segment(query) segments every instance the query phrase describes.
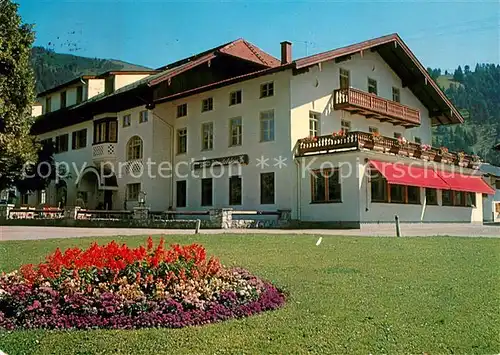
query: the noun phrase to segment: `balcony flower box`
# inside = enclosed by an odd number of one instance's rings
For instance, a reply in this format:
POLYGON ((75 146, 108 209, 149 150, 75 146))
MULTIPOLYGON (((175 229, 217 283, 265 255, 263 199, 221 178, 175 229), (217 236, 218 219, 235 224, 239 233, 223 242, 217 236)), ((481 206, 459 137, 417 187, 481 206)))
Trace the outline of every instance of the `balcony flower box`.
POLYGON ((316 143, 318 140, 319 139, 315 136, 309 136, 304 138, 301 140, 305 143, 316 143))

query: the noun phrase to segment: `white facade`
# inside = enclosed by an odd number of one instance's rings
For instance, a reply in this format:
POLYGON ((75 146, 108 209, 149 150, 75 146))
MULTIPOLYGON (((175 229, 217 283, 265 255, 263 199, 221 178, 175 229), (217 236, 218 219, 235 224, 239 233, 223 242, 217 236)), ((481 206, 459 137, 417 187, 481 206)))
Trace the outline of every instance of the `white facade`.
POLYGON ((320 66, 314 66, 309 72, 291 77, 291 97, 292 143, 308 135, 309 123, 308 119, 310 111, 321 113, 321 125, 320 134, 328 134, 341 130, 341 119, 351 121, 351 131, 360 131, 369 132, 369 127, 377 127, 381 135, 391 137, 396 133, 400 133, 410 141, 414 141, 415 136, 420 138, 422 143, 431 145, 431 126, 428 111, 408 88, 403 88, 401 80, 383 60, 377 53, 365 51, 362 57, 360 54, 353 55, 351 60, 339 63, 332 61, 324 63, 320 66), (360 115, 352 115, 347 112, 333 109, 333 90, 340 88, 339 77, 339 72, 341 68, 349 71, 351 87, 368 92, 368 78, 375 79, 378 84, 378 96, 392 100, 392 87, 400 89, 402 104, 418 109, 421 115, 421 123, 420 127, 409 129, 389 123, 383 123, 374 119, 368 119, 360 115))
MULTIPOLYGON (((392 162, 405 160, 395 155, 363 151, 356 151, 311 157, 295 157, 296 141, 310 135, 310 114, 316 114, 319 119, 317 135, 325 135, 342 130, 342 120, 350 122, 350 130, 368 132, 375 127, 382 136, 392 137, 397 133, 409 140, 425 144, 431 144, 431 121, 428 110, 376 52, 366 51, 341 62, 327 61, 299 73, 286 69, 177 99, 157 104, 147 110, 147 121, 140 122, 141 112, 146 110, 144 105, 119 112, 102 113, 83 123, 42 134, 39 139, 53 138, 63 134, 69 134, 68 151, 56 154, 56 161, 72 164, 81 172, 83 168, 109 162, 117 177, 117 185, 99 189, 92 180, 84 179, 72 170, 72 177, 65 179, 68 187, 67 205, 75 205, 80 193, 85 192, 88 208, 97 208, 105 193, 111 194, 113 209, 130 209, 136 205, 138 199, 130 200, 127 192, 131 184, 140 184, 147 206, 156 211, 164 211, 172 206, 178 210, 198 210, 229 207, 239 210, 275 211, 281 209, 291 209, 293 219, 315 222, 336 222, 350 224, 393 221, 396 214, 405 222, 483 222, 483 208, 481 193, 476 194, 477 205, 466 207, 448 207, 442 205, 441 191, 438 192, 438 204, 434 206, 425 205, 425 188, 420 189, 420 204, 371 203, 369 180, 365 175, 366 159, 375 159, 392 162), (339 76, 341 68, 350 72, 350 87, 367 92, 368 78, 377 80, 378 96, 392 101, 393 87, 399 90, 401 104, 420 110, 421 126, 409 128, 334 109, 333 92, 340 87, 339 76), (312 203, 311 174, 304 168, 317 169, 325 163, 341 170, 341 201, 333 203, 312 203), (193 169, 193 162, 205 159, 217 159, 242 155, 248 156, 248 164, 232 168, 225 166, 215 168, 203 175, 203 169, 193 169), (102 119, 117 118, 117 141, 101 144, 94 141, 95 123, 102 119), (261 177, 262 173, 274 173, 274 199, 263 203, 261 197, 261 177), (241 203, 231 204, 229 195, 230 177, 236 175, 241 177, 241 203), (72 149, 72 133, 86 128, 87 145, 80 149, 72 149), (232 144, 231 120, 235 118, 242 119, 241 144, 232 144), (202 178, 211 178, 213 192, 210 204, 202 204, 202 178), (142 143, 141 154, 130 162, 128 142, 138 136, 142 143), (263 142, 263 117, 273 117, 273 138, 263 142), (186 181, 186 206, 177 206, 177 187, 179 181, 186 181), (204 147, 203 125, 211 127, 213 134, 210 148, 204 147), (273 95, 261 98, 261 85, 272 82, 273 95), (187 151, 180 151, 179 133, 187 134, 187 151), (230 104, 231 92, 241 91, 241 103, 230 104), (178 116, 179 105, 187 105, 187 115, 178 116), (211 109, 203 111, 203 101, 211 98, 211 109), (143 166, 143 175, 136 173, 143 166)), ((114 85, 116 90, 145 77, 147 75, 116 75, 114 85)), ((88 80, 88 98, 104 91, 104 80, 88 80)), ((48 189, 48 202, 54 204, 58 202, 55 185, 48 189)), ((52 93, 52 108, 57 107, 60 92, 52 93)), ((68 105, 72 104, 74 88, 68 88, 68 105)), ((33 195, 29 203, 39 203, 33 195)))
POLYGON ((489 175, 484 177, 485 181, 495 188, 495 195, 485 195, 483 198, 483 220, 486 222, 496 222, 500 221, 500 189, 497 188, 500 186, 500 167, 495 166, 488 164, 481 164, 480 170, 489 175))

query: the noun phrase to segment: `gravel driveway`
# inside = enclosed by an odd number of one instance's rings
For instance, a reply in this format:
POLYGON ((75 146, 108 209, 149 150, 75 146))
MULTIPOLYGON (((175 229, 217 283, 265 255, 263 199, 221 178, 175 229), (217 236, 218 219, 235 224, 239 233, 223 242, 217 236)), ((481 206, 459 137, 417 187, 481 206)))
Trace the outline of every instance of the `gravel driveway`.
MULTIPOLYGON (((124 235, 192 234, 194 230, 150 229, 108 228, 82 228, 60 227, 32 227, 10 226, 0 226, 0 241, 15 240, 32 240, 58 238, 85 237, 124 235)), ((402 224, 401 229, 403 237, 420 236, 440 236, 444 235, 466 237, 500 237, 500 226, 492 225, 450 224, 402 224)), ((224 233, 237 234, 309 234, 339 236, 395 236, 395 228, 393 224, 367 224, 356 230, 328 229, 273 230, 252 229, 216 230, 201 230, 201 234, 220 234, 224 233)))

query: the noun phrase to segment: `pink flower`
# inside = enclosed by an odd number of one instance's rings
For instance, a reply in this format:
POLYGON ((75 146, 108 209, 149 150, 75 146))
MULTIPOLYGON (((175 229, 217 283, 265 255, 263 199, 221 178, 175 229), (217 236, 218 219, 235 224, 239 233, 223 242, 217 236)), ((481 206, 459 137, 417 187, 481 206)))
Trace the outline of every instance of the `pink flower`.
POLYGON ((32 305, 27 307, 27 311, 30 311, 35 310, 41 307, 41 303, 37 300, 35 300, 32 305))

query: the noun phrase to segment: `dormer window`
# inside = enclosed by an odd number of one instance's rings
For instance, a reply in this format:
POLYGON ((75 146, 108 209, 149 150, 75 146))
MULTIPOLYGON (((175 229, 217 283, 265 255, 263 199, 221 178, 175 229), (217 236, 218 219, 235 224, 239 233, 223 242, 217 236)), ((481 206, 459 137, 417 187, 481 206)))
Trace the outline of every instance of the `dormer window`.
POLYGON ((49 95, 47 98, 46 96, 45 109, 45 113, 50 113, 52 111, 51 108, 51 98, 49 95))
POLYGON ((113 92, 114 90, 114 77, 112 76, 105 79, 105 94, 109 94, 113 92))
POLYGON ((64 92, 61 92, 60 97, 60 107, 61 109, 66 108, 67 104, 67 96, 66 91, 62 91, 64 92))
POLYGON ((78 104, 82 102, 83 100, 83 86, 78 86, 76 92, 76 104, 78 104))

